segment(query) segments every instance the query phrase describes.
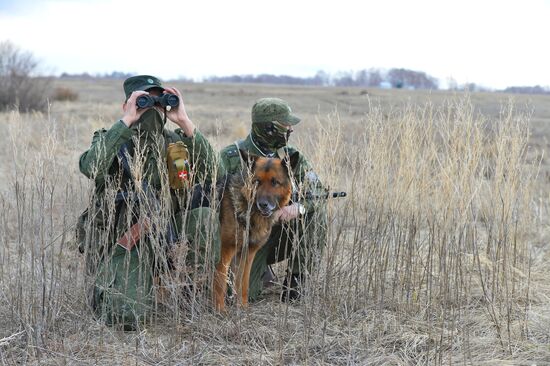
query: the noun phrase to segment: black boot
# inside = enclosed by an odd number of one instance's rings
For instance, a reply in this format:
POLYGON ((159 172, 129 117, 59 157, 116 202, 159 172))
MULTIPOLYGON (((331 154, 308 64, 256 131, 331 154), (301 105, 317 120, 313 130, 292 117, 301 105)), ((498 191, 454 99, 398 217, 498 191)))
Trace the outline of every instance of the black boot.
POLYGON ((283 291, 281 295, 281 302, 294 302, 300 300, 301 296, 302 287, 303 281, 303 276, 300 274, 292 274, 290 277, 290 286, 289 283, 289 276, 287 275, 283 283, 283 291))

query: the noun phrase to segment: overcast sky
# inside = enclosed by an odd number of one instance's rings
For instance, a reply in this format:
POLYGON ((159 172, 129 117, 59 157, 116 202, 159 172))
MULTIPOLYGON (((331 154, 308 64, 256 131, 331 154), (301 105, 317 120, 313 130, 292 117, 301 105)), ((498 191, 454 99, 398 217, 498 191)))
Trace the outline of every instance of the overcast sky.
POLYGON ((22 48, 31 51, 40 59, 47 70, 56 73, 109 73, 113 71, 153 74, 165 79, 183 76, 199 79, 211 75, 250 74, 265 73, 312 77, 319 69, 329 72, 400 67, 426 72, 444 81, 451 76, 460 83, 471 82, 494 88, 516 85, 537 85, 550 86, 550 0, 454 0, 396 0, 364 1, 334 0, 330 1, 280 0, 275 1, 247 0, 216 1, 206 0, 174 1, 146 0, 0 0, 0 41, 9 39, 22 48))

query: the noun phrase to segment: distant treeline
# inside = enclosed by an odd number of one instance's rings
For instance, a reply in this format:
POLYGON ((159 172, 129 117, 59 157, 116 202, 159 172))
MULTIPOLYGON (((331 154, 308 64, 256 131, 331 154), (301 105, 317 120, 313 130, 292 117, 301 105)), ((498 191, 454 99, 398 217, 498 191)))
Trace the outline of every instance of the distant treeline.
MULTIPOLYGON (((211 76, 206 78, 201 82, 210 83, 239 83, 320 86, 355 87, 421 89, 439 89, 439 80, 423 72, 400 68, 395 68, 388 70, 372 68, 353 72, 339 72, 332 75, 324 71, 318 71, 313 77, 300 77, 285 75, 262 74, 258 75, 253 75, 211 76)), ((122 80, 136 74, 130 73, 115 71, 110 73, 100 74, 91 74, 87 73, 75 74, 62 73, 59 78, 98 79, 118 79, 122 80)), ((534 86, 513 86, 495 92, 527 94, 545 94, 550 95, 550 87, 534 86)), ((452 79, 447 88, 451 90, 463 90, 489 92, 494 90, 472 83, 457 85, 452 79)), ((179 77, 173 81, 193 83, 193 78, 179 77)))
POLYGON ((502 92, 509 93, 530 94, 550 94, 550 88, 546 87, 546 88, 545 88, 538 85, 534 86, 521 86, 523 87, 517 86, 507 87, 506 89, 502 90, 502 92))
MULTIPOLYGON (((299 85, 322 86, 343 86, 376 87, 418 89, 438 89, 438 80, 424 72, 416 71, 400 68, 394 68, 389 70, 385 70, 372 68, 367 70, 362 70, 355 72, 339 72, 333 75, 323 71, 319 71, 312 77, 300 77, 285 75, 262 74, 258 75, 253 75, 211 76, 204 79, 203 82, 210 83, 247 83, 270 84, 299 85)), ((111 73, 101 74, 91 74, 87 73, 77 74, 62 73, 59 78, 69 78, 92 79, 96 78, 105 79, 125 79, 135 74, 129 73, 115 71, 111 73)), ((193 82, 193 80, 188 78, 180 77, 176 81, 193 82)))
POLYGON ((438 89, 439 84, 437 79, 423 72, 399 68, 394 68, 387 71, 385 70, 372 68, 353 72, 339 72, 333 75, 323 71, 319 71, 312 77, 299 77, 284 75, 274 75, 270 74, 250 75, 214 76, 205 78, 203 82, 212 83, 259 83, 276 84, 299 85, 330 86, 342 86, 377 87, 396 88, 419 89, 438 89))
POLYGON ((65 79, 125 79, 136 74, 134 73, 129 73, 114 71, 110 73, 100 74, 102 73, 95 74, 83 73, 75 74, 71 74, 64 72, 58 77, 65 79))
MULTIPOLYGON (((137 74, 138 73, 131 73, 116 71, 109 73, 99 73, 91 74, 86 72, 84 73, 70 74, 65 72, 60 75, 59 78, 68 79, 112 79, 124 80, 128 78, 137 74)), ((178 77, 175 81, 193 83, 194 81, 193 79, 184 77, 178 77)))

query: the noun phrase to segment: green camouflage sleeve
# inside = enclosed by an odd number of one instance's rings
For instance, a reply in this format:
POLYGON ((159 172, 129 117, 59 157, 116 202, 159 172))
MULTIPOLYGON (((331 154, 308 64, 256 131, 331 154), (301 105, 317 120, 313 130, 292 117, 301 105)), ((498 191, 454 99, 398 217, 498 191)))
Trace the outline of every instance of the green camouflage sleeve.
MULTIPOLYGON (((298 190, 303 194, 310 193, 314 195, 320 195, 325 194, 326 190, 318 176, 314 171, 312 166, 305 156, 300 152, 299 158, 299 162, 294 170, 295 180, 298 186, 298 190)), ((301 202, 307 212, 311 212, 315 210, 315 207, 321 204, 320 200, 302 200, 301 202)), ((295 150, 291 147, 289 151, 289 155, 295 150)))
POLYGON ((220 151, 219 160, 219 176, 222 177, 226 175, 236 173, 242 169, 240 159, 239 152, 235 144, 231 144, 220 151))
POLYGON ((196 128, 192 137, 186 136, 182 130, 178 128, 174 131, 186 145, 190 155, 190 163, 193 168, 196 182, 200 183, 204 182, 209 183, 215 182, 218 175, 218 163, 216 154, 210 143, 202 133, 196 128))
POLYGON ((95 179, 96 185, 104 183, 105 176, 107 175, 108 170, 122 145, 127 142, 130 141, 135 132, 129 128, 119 119, 109 130, 103 129, 95 131, 90 148, 81 155, 79 159, 79 168, 82 173, 89 178, 95 179))

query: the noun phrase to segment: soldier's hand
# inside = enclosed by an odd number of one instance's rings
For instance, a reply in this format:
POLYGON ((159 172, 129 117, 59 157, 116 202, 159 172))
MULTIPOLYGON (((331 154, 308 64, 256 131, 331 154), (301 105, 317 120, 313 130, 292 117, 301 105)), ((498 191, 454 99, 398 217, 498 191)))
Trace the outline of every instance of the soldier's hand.
POLYGON ((141 95, 150 94, 145 91, 134 91, 123 106, 124 115, 121 120, 127 127, 131 127, 134 123, 138 121, 141 116, 145 111, 149 109, 149 108, 138 109, 136 103, 137 98, 141 95))
POLYGON ((305 208, 301 204, 297 203, 294 203, 290 205, 283 207, 278 210, 274 212, 274 219, 283 222, 289 221, 298 217, 305 212, 305 208))
POLYGON ((175 108, 173 108, 169 111, 167 111, 167 118, 169 119, 178 125, 188 137, 193 136, 195 126, 188 116, 185 107, 182 96, 179 90, 173 87, 165 87, 166 93, 177 95, 179 99, 179 105, 175 108))

